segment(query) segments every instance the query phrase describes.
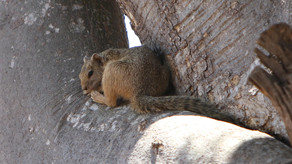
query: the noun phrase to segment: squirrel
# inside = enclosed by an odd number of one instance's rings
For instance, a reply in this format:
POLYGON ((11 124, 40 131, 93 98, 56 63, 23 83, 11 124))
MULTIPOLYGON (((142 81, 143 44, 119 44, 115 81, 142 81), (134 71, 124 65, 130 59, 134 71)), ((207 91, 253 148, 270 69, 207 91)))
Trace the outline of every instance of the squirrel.
POLYGON ((112 107, 118 106, 118 99, 121 98, 129 101, 133 110, 138 113, 155 113, 165 111, 190 111, 216 119, 235 123, 235 121, 229 116, 221 112, 213 105, 206 103, 200 99, 189 96, 164 96, 169 87, 170 81, 170 71, 167 63, 163 62, 162 57, 144 45, 140 47, 120 49, 109 49, 99 53, 94 53, 90 59, 84 58, 84 62, 79 76, 83 93, 90 95, 93 101, 102 104, 112 107))

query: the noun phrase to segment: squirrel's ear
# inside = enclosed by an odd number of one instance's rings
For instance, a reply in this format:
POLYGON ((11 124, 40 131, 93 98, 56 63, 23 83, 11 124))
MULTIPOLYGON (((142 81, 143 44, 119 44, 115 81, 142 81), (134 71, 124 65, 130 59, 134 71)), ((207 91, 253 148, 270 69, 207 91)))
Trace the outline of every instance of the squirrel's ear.
POLYGON ((91 56, 91 60, 96 62, 102 65, 102 57, 100 56, 96 53, 95 53, 91 56))
POLYGON ((83 59, 84 63, 88 61, 89 59, 86 55, 83 59))

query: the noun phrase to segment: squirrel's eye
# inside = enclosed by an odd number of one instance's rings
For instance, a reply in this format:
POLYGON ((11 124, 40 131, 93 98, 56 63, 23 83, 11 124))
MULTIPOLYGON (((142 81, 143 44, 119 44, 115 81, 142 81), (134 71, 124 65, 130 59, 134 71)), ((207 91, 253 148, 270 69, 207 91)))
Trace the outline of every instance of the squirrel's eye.
POLYGON ((88 78, 90 78, 93 74, 93 70, 92 70, 88 72, 88 78))

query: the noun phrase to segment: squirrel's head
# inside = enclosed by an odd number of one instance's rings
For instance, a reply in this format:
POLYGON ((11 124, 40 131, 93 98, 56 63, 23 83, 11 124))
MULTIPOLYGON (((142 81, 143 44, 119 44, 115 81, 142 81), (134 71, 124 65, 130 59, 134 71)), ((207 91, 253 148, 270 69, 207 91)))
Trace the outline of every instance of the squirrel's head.
POLYGON ((95 53, 95 54, 92 55, 91 59, 84 58, 84 63, 83 65, 80 73, 79 76, 81 82, 81 86, 84 94, 89 94, 91 91, 96 90, 100 92, 102 92, 102 84, 101 86, 102 77, 104 69, 103 66, 102 57, 95 53))

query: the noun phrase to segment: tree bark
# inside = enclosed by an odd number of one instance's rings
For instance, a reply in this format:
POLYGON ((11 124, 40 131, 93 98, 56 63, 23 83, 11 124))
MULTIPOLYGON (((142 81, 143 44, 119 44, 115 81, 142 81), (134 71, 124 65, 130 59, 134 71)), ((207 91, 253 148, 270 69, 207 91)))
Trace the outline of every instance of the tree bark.
MULTIPOLYGON (((71 145, 74 139, 69 136, 64 138, 64 143, 59 145, 54 142, 57 124, 60 120, 64 119, 66 114, 78 109, 86 100, 81 91, 78 76, 85 55, 90 55, 94 52, 99 52, 110 47, 127 47, 127 40, 121 12, 115 1, 109 0, 70 1, 38 0, 14 1, 5 0, 0 2, 0 107, 0 163, 78 163, 75 158, 86 161, 88 156, 73 152, 78 148, 71 145)), ((82 143, 78 147, 82 147, 82 143)), ((76 137, 77 140, 81 138, 76 137)))
POLYGON ((263 64, 272 71, 272 74, 267 73, 264 69, 259 66, 250 74, 249 80, 260 89, 266 96, 270 98, 273 104, 278 111, 285 124, 287 132, 289 136, 290 144, 292 143, 292 100, 291 102, 292 94, 292 81, 291 77, 292 69, 292 29, 289 25, 285 24, 278 24, 273 26, 268 30, 262 33, 258 41, 258 44, 269 52, 269 56, 266 56, 260 49, 256 48, 255 51, 257 55, 263 64))
POLYGON ((266 0, 252 1, 224 1, 220 0, 202 1, 193 1, 189 0, 183 1, 136 1, 132 0, 124 1, 118 0, 121 7, 131 20, 133 28, 139 36, 142 43, 151 47, 159 47, 166 53, 173 72, 173 82, 178 94, 184 94, 198 96, 216 104, 224 111, 229 113, 249 127, 270 133, 281 138, 288 139, 284 124, 269 100, 254 87, 247 82, 247 78, 255 66, 260 64, 253 51, 256 40, 263 31, 273 24, 279 22, 284 22, 291 23, 291 2, 287 0, 279 1, 266 0))
MULTIPOLYGON (((110 1, 66 1, 59 3, 49 0, 45 1, 28 0, 24 1, 0 1, 0 53, 1 57, 0 64, 0 118, 1 131, 0 136, 0 163, 134 163, 138 162, 151 163, 177 162, 186 163, 233 163, 237 162, 274 163, 285 163, 292 162, 291 149, 266 134, 241 128, 231 124, 195 115, 189 112, 170 112, 159 114, 138 115, 134 113, 127 107, 121 107, 113 109, 94 103, 87 97, 83 95, 79 84, 78 75, 82 62, 83 57, 110 47, 127 47, 125 35, 123 31, 121 16, 116 5, 110 1), (114 22, 120 25, 115 27, 114 22)), ((166 52, 168 48, 159 44, 166 52)), ((166 39, 163 44, 169 44, 166 39)), ((151 29, 162 30, 155 27, 151 29)), ((162 19, 160 14, 157 18, 162 19)))

